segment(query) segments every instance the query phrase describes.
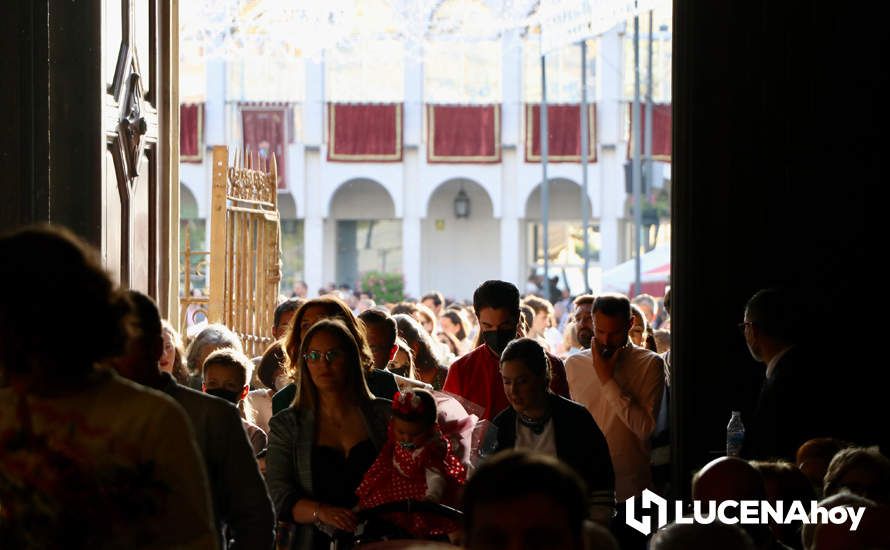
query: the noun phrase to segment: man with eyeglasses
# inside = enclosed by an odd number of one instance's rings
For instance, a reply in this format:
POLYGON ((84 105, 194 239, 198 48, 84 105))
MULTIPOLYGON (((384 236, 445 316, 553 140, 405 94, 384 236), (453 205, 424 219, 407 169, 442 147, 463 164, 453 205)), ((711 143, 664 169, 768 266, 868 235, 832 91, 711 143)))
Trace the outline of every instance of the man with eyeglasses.
POLYGON ((782 458, 793 461, 798 447, 812 437, 818 436, 825 426, 819 419, 819 391, 816 384, 821 380, 814 361, 803 358, 803 351, 796 345, 796 311, 787 293, 776 289, 763 289, 754 294, 746 305, 743 321, 738 325, 753 359, 766 365, 765 378, 753 416, 746 423, 746 437, 742 452, 744 458, 755 459, 782 458))

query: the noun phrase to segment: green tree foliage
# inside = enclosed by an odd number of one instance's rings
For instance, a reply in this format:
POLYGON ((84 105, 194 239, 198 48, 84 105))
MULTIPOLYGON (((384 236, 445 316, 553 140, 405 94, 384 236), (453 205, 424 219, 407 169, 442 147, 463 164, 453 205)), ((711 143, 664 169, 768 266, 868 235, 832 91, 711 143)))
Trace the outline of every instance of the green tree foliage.
POLYGON ((384 273, 377 271, 368 271, 363 274, 361 278, 361 290, 372 294, 376 303, 396 303, 404 300, 404 279, 401 273, 384 273))

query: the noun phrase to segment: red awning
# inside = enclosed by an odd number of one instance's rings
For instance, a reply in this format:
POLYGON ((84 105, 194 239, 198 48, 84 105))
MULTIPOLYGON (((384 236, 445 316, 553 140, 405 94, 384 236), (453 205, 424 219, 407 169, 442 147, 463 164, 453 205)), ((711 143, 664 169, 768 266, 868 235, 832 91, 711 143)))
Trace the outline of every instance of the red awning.
POLYGON ((190 163, 199 163, 203 162, 204 150, 203 121, 204 107, 204 103, 180 104, 180 161, 190 163))
POLYGON ((241 105, 242 127, 244 151, 268 161, 275 154, 279 189, 286 189, 286 155, 288 139, 287 127, 288 107, 271 105, 265 106, 241 105))
POLYGON ((427 123, 427 162, 432 163, 498 163, 501 159, 500 117, 500 105, 426 105, 427 123))
MULTIPOLYGON (((548 162, 562 162, 581 163, 581 137, 580 104, 548 104, 547 108, 548 124, 548 162)), ((541 162, 540 114, 540 104, 527 104, 525 111, 525 162, 541 162)), ((596 113, 595 104, 589 104, 588 108, 589 162, 596 162, 596 113)))
MULTIPOLYGON (((654 160, 667 162, 671 162, 672 146, 672 104, 661 104, 653 103, 652 116, 653 121, 652 148, 652 156, 654 160)), ((631 160, 633 152, 633 141, 630 136, 633 114, 632 104, 628 104, 628 124, 626 132, 627 140, 627 158, 631 160)), ((641 144, 645 129, 645 102, 641 106, 641 144)))
POLYGON ((327 155, 328 161, 341 162, 401 162, 403 149, 403 127, 402 104, 350 104, 328 103, 327 155))

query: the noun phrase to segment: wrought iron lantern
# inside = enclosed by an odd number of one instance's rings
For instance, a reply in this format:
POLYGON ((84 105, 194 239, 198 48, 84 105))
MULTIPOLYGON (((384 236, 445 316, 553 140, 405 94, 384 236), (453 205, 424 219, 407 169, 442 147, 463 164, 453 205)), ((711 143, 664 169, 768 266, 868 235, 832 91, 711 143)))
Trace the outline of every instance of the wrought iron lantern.
POLYGON ((471 202, 469 197, 461 185, 461 187, 454 200, 454 211, 456 218, 460 219, 469 217, 471 209, 471 202))

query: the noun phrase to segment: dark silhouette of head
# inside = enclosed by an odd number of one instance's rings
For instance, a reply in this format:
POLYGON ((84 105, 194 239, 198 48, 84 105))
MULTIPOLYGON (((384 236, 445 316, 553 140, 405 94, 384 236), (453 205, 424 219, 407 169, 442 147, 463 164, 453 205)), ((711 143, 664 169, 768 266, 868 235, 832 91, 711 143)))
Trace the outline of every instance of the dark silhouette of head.
POLYGON ((63 228, 52 226, 33 226, 0 236, 0 325, 0 376, 27 388, 74 382, 93 371, 95 363, 120 354, 124 349, 132 331, 129 300, 119 291, 103 268, 97 252, 73 233, 63 228), (70 320, 59 324, 61 318, 70 320))
POLYGON ((468 548, 504 548, 528 538, 537 537, 547 540, 556 548, 582 550, 583 546, 583 524, 587 514, 586 492, 583 482, 575 472, 552 456, 519 451, 505 451, 482 464, 468 482, 463 498, 466 542, 468 548))

